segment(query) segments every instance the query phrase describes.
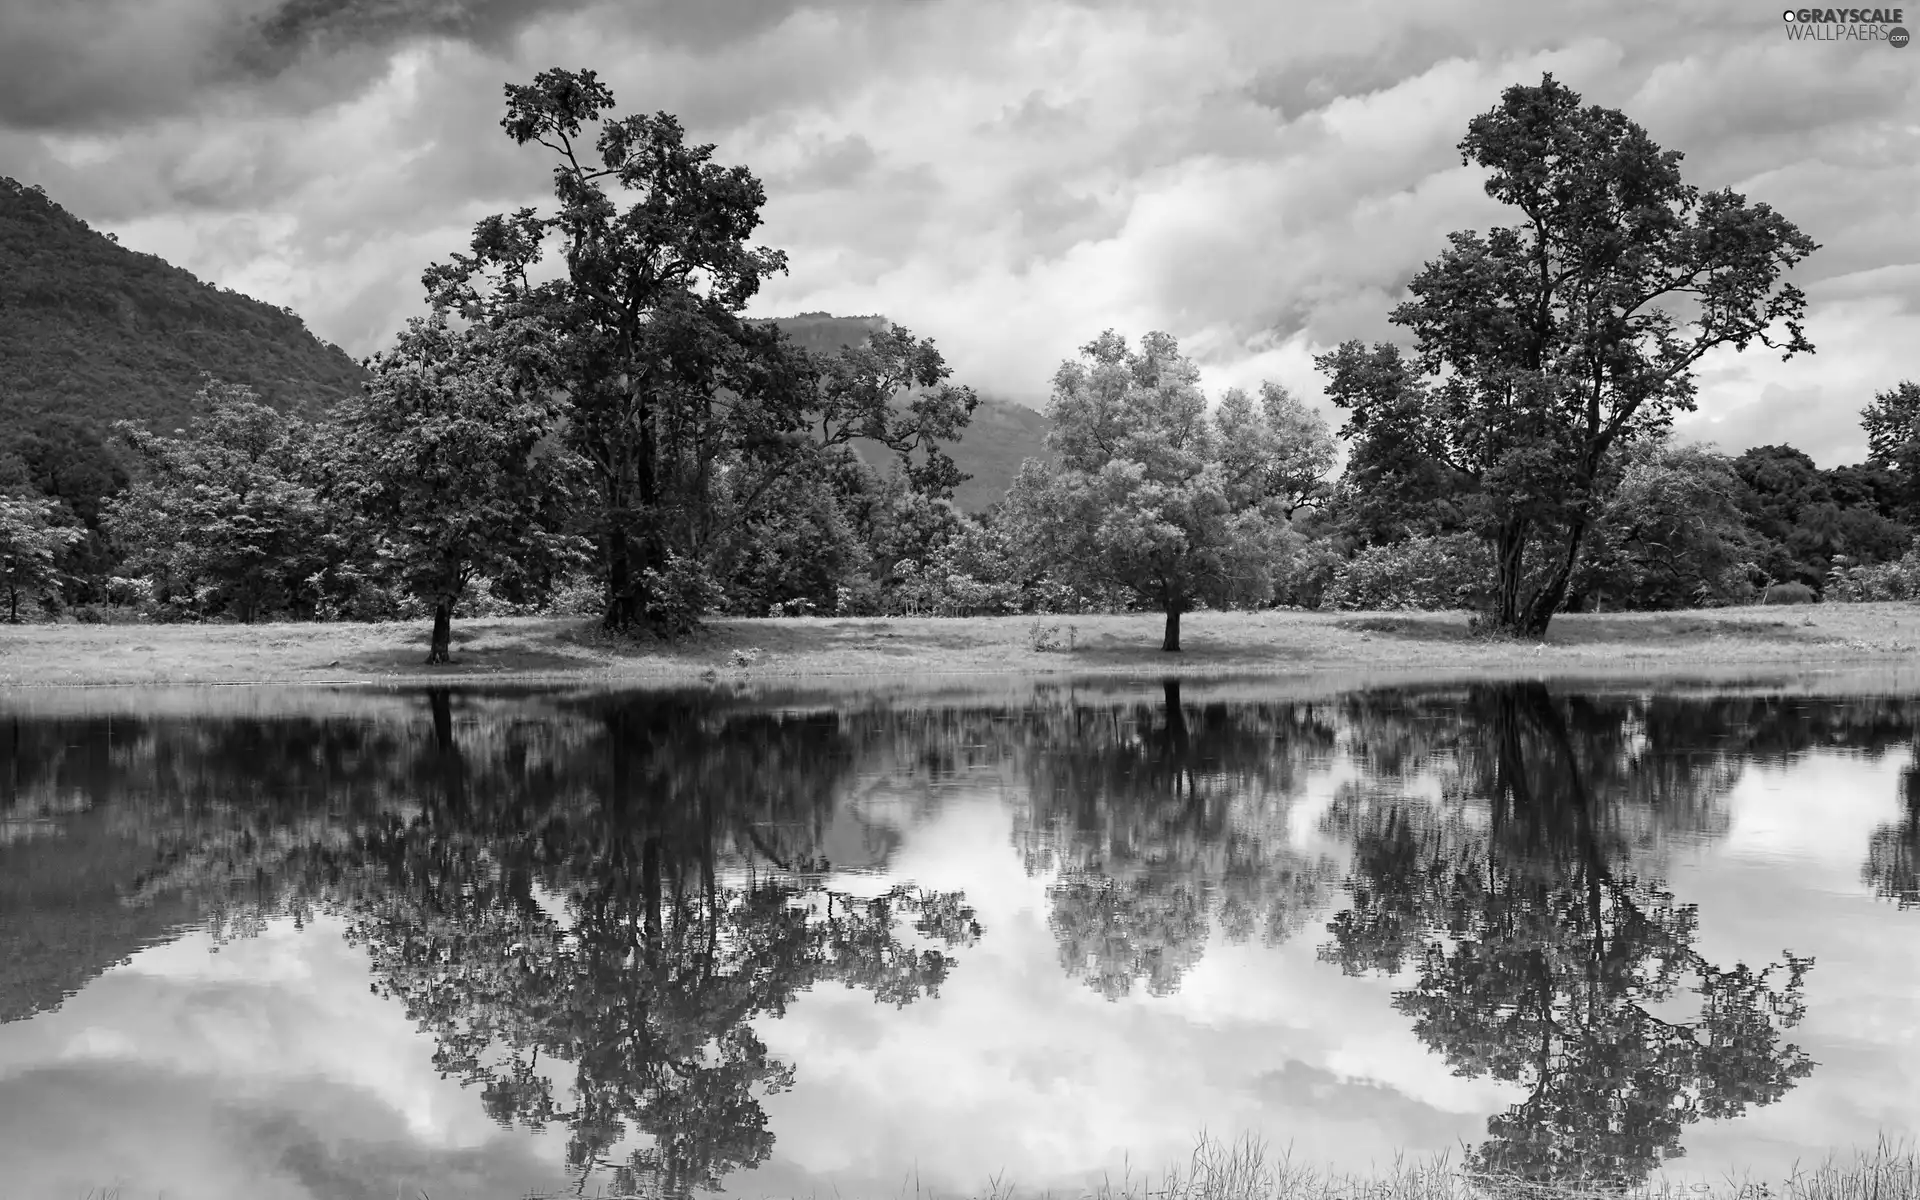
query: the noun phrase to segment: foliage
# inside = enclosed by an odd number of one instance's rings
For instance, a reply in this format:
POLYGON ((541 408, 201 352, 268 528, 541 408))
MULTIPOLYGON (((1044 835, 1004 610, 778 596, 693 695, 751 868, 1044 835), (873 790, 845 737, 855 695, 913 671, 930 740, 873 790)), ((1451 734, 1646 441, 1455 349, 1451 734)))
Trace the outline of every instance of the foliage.
POLYGON ((1295 487, 1301 462, 1313 456, 1288 440, 1308 428, 1297 423, 1274 427, 1268 418, 1291 419, 1284 404, 1272 403, 1256 411, 1241 398, 1227 418, 1243 443, 1229 448, 1215 420, 1209 418, 1194 363, 1180 355, 1175 339, 1163 333, 1148 334, 1136 352, 1110 330, 1058 369, 1048 412, 1055 426, 1048 440, 1059 466, 1029 461, 1008 496, 1009 519, 1028 531, 1030 562, 1079 587, 1120 587, 1167 614, 1164 650, 1179 650, 1179 616, 1201 604, 1265 603, 1270 597, 1286 507, 1296 502, 1295 487))
POLYGON ((1857 564, 1837 559, 1828 579, 1823 598, 1830 602, 1907 601, 1920 600, 1920 540, 1917 540, 1899 560, 1876 564, 1857 564))
POLYGON ((356 389, 364 373, 346 353, 315 338, 294 313, 206 283, 154 256, 125 250, 50 200, 41 189, 0 176, 0 358, 9 368, 0 385, 0 428, 30 425, 36 417, 58 415, 98 430, 120 419, 148 421, 164 431, 188 423, 206 370, 248 387, 274 407, 316 413, 356 389))
POLYGON ((1429 461, 1473 479, 1484 499, 1476 528, 1496 546, 1494 621, 1512 632, 1540 634, 1564 599, 1585 538, 1599 514, 1615 448, 1665 431, 1675 413, 1693 408, 1692 367, 1707 351, 1759 342, 1789 355, 1812 350, 1800 327, 1805 296, 1778 278, 1817 246, 1772 209, 1728 190, 1704 194, 1680 178, 1678 153, 1664 151, 1619 112, 1589 105, 1548 74, 1538 86, 1509 87, 1497 107, 1473 120, 1460 147, 1464 161, 1487 169, 1486 193, 1526 217, 1518 226, 1451 234, 1449 249, 1419 272, 1391 319, 1415 334, 1419 369, 1438 378, 1430 384, 1387 386, 1373 379, 1392 350, 1364 351, 1356 341, 1318 359, 1336 401, 1356 411, 1351 427, 1369 436, 1395 436, 1429 461), (1530 547, 1543 569, 1529 580, 1530 547))
POLYGON ((1741 505, 1757 541, 1756 564, 1767 580, 1802 582, 1819 592, 1836 557, 1870 563, 1896 558, 1914 535, 1894 519, 1893 493, 1898 487, 1883 468, 1873 466, 1824 472, 1803 452, 1782 444, 1752 448, 1734 460, 1734 468, 1746 486, 1741 505))
POLYGON ((84 531, 61 520, 60 506, 54 501, 42 498, 0 495, 0 589, 4 589, 7 602, 7 622, 19 623, 19 599, 22 592, 50 585, 56 578, 56 564, 62 551, 83 538, 84 531))
POLYGON ((1891 472, 1898 481, 1898 496, 1903 520, 1920 523, 1920 383, 1904 379, 1894 387, 1876 394, 1861 412, 1861 423, 1868 439, 1870 464, 1891 472))
POLYGON ((412 321, 393 348, 370 361, 372 379, 362 397, 341 404, 338 416, 344 462, 339 498, 366 518, 380 538, 380 552, 407 593, 436 614, 429 662, 447 661, 450 616, 478 576, 521 596, 543 594, 555 576, 585 559, 585 544, 566 529, 582 464, 560 441, 565 411, 552 384, 557 371, 553 339, 540 325, 519 321, 453 331, 442 314, 412 321))
POLYGON ((1747 603, 1755 593, 1748 577, 1755 548, 1740 507, 1743 486, 1729 459, 1708 449, 1641 443, 1625 451, 1622 469, 1596 519, 1571 587, 1574 596, 1597 607, 1654 610, 1747 603))
POLYGON ((1437 537, 1418 537, 1364 548, 1336 566, 1318 607, 1333 609, 1390 610, 1482 609, 1489 597, 1492 557, 1485 543, 1475 535, 1463 533, 1437 537))
POLYGON ((1258 409, 1243 389, 1229 389, 1212 416, 1221 444, 1221 462, 1237 507, 1268 507, 1289 519, 1301 508, 1321 506, 1331 493, 1328 478, 1336 459, 1334 439, 1323 418, 1278 383, 1262 382, 1258 409))
POLYGON ((1325 537, 1308 540, 1295 537, 1291 549, 1275 575, 1273 603, 1278 606, 1312 609, 1321 608, 1337 574, 1350 555, 1343 550, 1342 539, 1325 537))
POLYGON ((283 608, 311 616, 326 602, 328 574, 367 549, 350 515, 330 506, 319 484, 326 449, 313 425, 267 407, 245 386, 209 382, 200 394, 201 413, 184 436, 162 437, 126 421, 117 426, 139 458, 143 476, 104 508, 103 525, 126 552, 125 569, 152 577, 157 601, 199 616, 228 615, 249 621, 283 608))

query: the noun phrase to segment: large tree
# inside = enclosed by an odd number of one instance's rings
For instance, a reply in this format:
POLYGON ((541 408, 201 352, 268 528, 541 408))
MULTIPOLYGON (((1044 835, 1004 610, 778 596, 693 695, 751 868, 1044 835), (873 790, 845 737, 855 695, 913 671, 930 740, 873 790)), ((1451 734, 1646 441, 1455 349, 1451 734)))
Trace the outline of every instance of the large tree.
POLYGON ((601 119, 615 98, 594 72, 551 69, 526 85, 507 85, 504 130, 518 144, 536 143, 553 153, 556 210, 545 215, 530 207, 484 219, 475 228, 470 252, 429 268, 423 278, 432 302, 486 323, 517 315, 538 319, 563 332, 564 386, 571 400, 570 437, 590 466, 597 493, 594 525, 605 583, 605 622, 611 628, 683 629, 706 581, 689 553, 715 462, 731 447, 763 444, 799 428, 797 390, 788 385, 799 351, 783 343, 776 329, 754 329, 737 316, 768 276, 784 269, 784 255, 746 243, 760 219, 764 188, 746 167, 714 164, 712 145, 688 145, 678 119, 666 113, 601 119), (538 266, 551 243, 558 243, 566 268, 559 278, 544 278, 538 266))
POLYGON ((433 618, 428 664, 448 662, 453 611, 477 577, 535 592, 560 569, 585 557, 581 539, 567 531, 581 461, 561 441, 565 409, 557 390, 556 339, 544 326, 524 319, 456 331, 438 314, 411 322, 392 350, 374 357, 364 396, 343 403, 336 416, 346 442, 347 477, 343 490, 380 533, 383 552, 408 592, 431 607, 433 618))
MULTIPOLYGON (((1806 298, 1781 276, 1818 246, 1773 209, 1727 189, 1707 193, 1681 179, 1679 152, 1663 150, 1621 112, 1589 104, 1547 74, 1538 86, 1511 86, 1496 107, 1473 120, 1460 147, 1464 161, 1487 170, 1486 193, 1523 218, 1510 227, 1452 233, 1448 250, 1420 270, 1391 320, 1415 335, 1418 366, 1435 379, 1408 408, 1434 442, 1434 456, 1474 479, 1488 501, 1482 531, 1496 548, 1495 624, 1516 634, 1542 635, 1564 598, 1584 540, 1601 506, 1610 456, 1622 445, 1662 433, 1677 412, 1694 408, 1693 368, 1709 351, 1759 342, 1788 356, 1813 350, 1800 325, 1806 298)), ((1320 362, 1337 377, 1362 355, 1357 344, 1320 362)), ((1390 422, 1397 414, 1380 406, 1367 414, 1390 422)), ((1372 405, 1374 392, 1359 388, 1353 398, 1372 405)))
POLYGON ((1109 330, 1057 371, 1047 413, 1054 425, 1047 442, 1058 463, 1027 460, 1009 493, 1009 513, 1029 530, 1033 562, 1057 575, 1095 589, 1122 588, 1167 615, 1162 650, 1180 650, 1180 616, 1197 605, 1266 600, 1272 593, 1272 571, 1287 513, 1299 503, 1300 462, 1313 462, 1314 451, 1299 444, 1312 430, 1277 399, 1256 410, 1244 397, 1234 401, 1218 419, 1209 416, 1195 366, 1167 333, 1149 333, 1133 351, 1119 334, 1109 330))

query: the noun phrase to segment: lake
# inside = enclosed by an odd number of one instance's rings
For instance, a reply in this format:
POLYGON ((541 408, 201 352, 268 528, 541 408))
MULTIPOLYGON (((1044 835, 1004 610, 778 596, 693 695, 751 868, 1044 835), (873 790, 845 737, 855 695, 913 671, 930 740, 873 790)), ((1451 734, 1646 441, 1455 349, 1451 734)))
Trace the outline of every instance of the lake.
POLYGON ((308 691, 46 692, 0 698, 0 1196, 243 1197, 518 1197, 532 1191, 779 1196, 984 1195, 993 1184, 1062 1189, 1184 1160, 1199 1133, 1256 1136, 1303 1163, 1356 1173, 1429 1154, 1538 1180, 1757 1177, 1920 1129, 1920 699, 1784 683, 1736 687, 1504 684, 1314 692, 1275 681, 1015 683, 948 692, 818 695, 719 686, 689 693, 308 691))

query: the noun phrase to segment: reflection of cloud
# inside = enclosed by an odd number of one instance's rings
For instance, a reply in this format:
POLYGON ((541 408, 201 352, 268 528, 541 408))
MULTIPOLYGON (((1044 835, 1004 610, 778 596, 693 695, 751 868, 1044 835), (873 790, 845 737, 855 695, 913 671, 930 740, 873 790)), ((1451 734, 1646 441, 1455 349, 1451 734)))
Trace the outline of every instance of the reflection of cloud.
POLYGON ((214 954, 201 934, 141 952, 76 995, 58 1012, 0 1028, 0 1146, 36 1148, 26 1161, 9 1161, 7 1195, 80 1195, 121 1182, 127 1194, 193 1195, 219 1200, 393 1195, 397 1185, 409 1194, 490 1194, 503 1187, 519 1192, 553 1183, 561 1146, 504 1133, 488 1120, 475 1093, 437 1075, 425 1044, 397 1005, 368 994, 365 955, 343 943, 337 922, 325 921, 301 934, 282 921, 258 938, 231 942, 214 954))
POLYGON ((963 382, 1038 402, 1055 365, 1105 328, 1170 330, 1205 360, 1210 384, 1249 383, 1264 371, 1317 396, 1309 355, 1348 337, 1389 338, 1386 313, 1446 231, 1498 219, 1454 149, 1469 117, 1493 105, 1502 87, 1552 70, 1595 102, 1622 107, 1663 143, 1686 152, 1689 175, 1705 187, 1733 186, 1780 208, 1826 247, 1799 271, 1812 292, 1817 365, 1780 367, 1757 352, 1708 373, 1693 433, 1732 448, 1797 433, 1823 464, 1858 452, 1853 417, 1866 394, 1913 372, 1897 348, 1910 343, 1920 241, 1908 202, 1920 180, 1920 127, 1900 119, 1920 98, 1904 56, 1784 43, 1777 20, 1729 0, 1679 6, 1537 5, 1515 0, 1451 0, 1410 11, 1378 0, 1315 9, 1202 0, 1173 8, 1129 2, 670 0, 615 5, 602 0, 173 0, 16 6, 0 11, 0 158, 84 216, 209 278, 297 308, 320 334, 361 355, 378 347, 418 305, 420 269, 460 247, 478 215, 544 199, 545 160, 509 144, 496 127, 502 84, 555 64, 600 68, 626 110, 668 110, 769 182, 763 241, 790 251, 791 273, 770 283, 756 311, 883 312, 939 342, 963 382), (1804 423, 1755 406, 1769 383, 1803 393, 1804 423))

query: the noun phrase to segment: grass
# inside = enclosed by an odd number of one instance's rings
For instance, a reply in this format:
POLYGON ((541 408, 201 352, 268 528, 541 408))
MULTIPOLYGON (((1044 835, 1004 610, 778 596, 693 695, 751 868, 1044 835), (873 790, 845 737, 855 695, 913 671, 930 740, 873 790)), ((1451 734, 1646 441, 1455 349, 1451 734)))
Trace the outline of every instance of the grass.
POLYGON ((591 619, 542 617, 456 621, 452 664, 425 667, 428 626, 415 624, 0 625, 0 686, 251 683, 426 683, 463 680, 664 684, 746 678, 799 680, 996 674, 1142 677, 1175 674, 1317 674, 1362 671, 1427 677, 1480 671, 1504 674, 1647 675, 1715 668, 1920 666, 1920 604, 1886 603, 1559 616, 1541 642, 1476 637, 1463 613, 1202 612, 1183 618, 1183 654, 1159 652, 1162 618, 1152 613, 1058 617, 721 619, 680 644, 608 636, 591 619))
MULTIPOLYGON (((1536 1185, 1516 1179, 1473 1175, 1440 1159, 1423 1165, 1399 1162, 1367 1175, 1332 1173, 1300 1167, 1287 1156, 1272 1157, 1264 1143, 1250 1136, 1228 1143, 1201 1135, 1187 1163, 1174 1165, 1156 1175, 1125 1172, 1119 1180, 1107 1178, 1074 1193, 1031 1192, 1002 1176, 990 1179, 985 1190, 963 1200, 1478 1200, 1917 1200, 1920 1196, 1920 1156, 1911 1145, 1881 1140, 1874 1148, 1845 1158, 1832 1156, 1809 1168, 1795 1167, 1779 1180, 1763 1181, 1729 1178, 1716 1182, 1658 1180, 1634 1189, 1536 1185)), ((643 1200, 603 1191, 526 1193, 523 1200, 643 1200)), ((923 1188, 916 1177, 903 1182, 893 1200, 962 1200, 923 1188)), ((89 1191, 84 1200, 134 1200, 118 1187, 89 1191)), ((426 1190, 395 1191, 409 1200, 434 1200, 426 1190)), ((837 1193, 836 1200, 857 1200, 837 1193)))
MULTIPOLYGON (((1108 1178, 1074 1193, 1030 1192, 1002 1176, 988 1180, 986 1190, 968 1200, 1346 1200, 1850 1200, 1920 1200, 1920 1155, 1909 1145, 1882 1140, 1871 1150, 1855 1152, 1850 1158, 1830 1157, 1810 1168, 1794 1167, 1784 1178, 1768 1181, 1728 1178, 1716 1182, 1660 1180, 1632 1189, 1568 1185, 1540 1185, 1513 1178, 1474 1175, 1441 1159, 1424 1164, 1397 1162, 1380 1171, 1365 1175, 1325 1172, 1299 1166, 1288 1155, 1272 1156, 1263 1142, 1253 1136, 1226 1143, 1202 1134, 1187 1164, 1177 1164, 1156 1175, 1125 1172, 1119 1180, 1108 1178)), ((959 1200, 925 1189, 912 1177, 901 1185, 895 1200, 959 1200)), ((530 1194, 525 1200, 560 1200, 577 1192, 530 1194)), ((598 1200, 640 1200, 600 1192, 598 1200)))

